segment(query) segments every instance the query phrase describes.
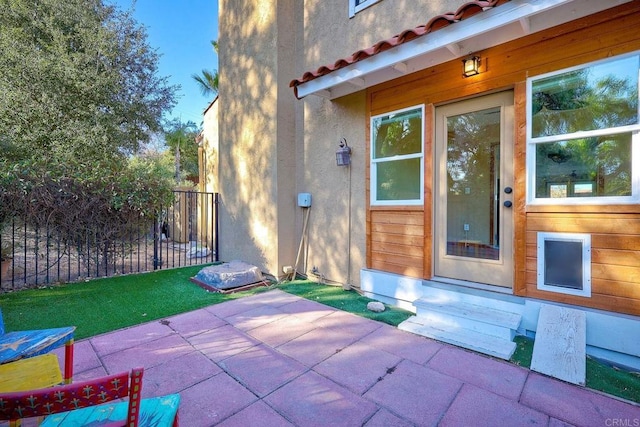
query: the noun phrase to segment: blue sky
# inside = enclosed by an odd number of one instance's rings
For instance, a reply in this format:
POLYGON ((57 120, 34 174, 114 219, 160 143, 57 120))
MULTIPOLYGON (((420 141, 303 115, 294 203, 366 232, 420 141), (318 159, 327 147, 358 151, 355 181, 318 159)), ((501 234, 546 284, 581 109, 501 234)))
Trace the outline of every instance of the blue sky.
POLYGON ((218 26, 218 0, 106 0, 124 9, 129 9, 134 2, 134 17, 140 24, 144 25, 148 33, 148 42, 151 47, 157 50, 160 55, 158 75, 168 77, 171 84, 179 84, 181 88, 177 94, 178 102, 169 115, 173 118, 180 118, 183 122, 192 121, 199 126, 202 120, 202 112, 214 98, 210 95, 206 97, 202 96, 196 83, 191 76, 195 73, 199 74, 203 68, 213 70, 218 68, 217 57, 211 46, 210 40, 217 40, 218 26))

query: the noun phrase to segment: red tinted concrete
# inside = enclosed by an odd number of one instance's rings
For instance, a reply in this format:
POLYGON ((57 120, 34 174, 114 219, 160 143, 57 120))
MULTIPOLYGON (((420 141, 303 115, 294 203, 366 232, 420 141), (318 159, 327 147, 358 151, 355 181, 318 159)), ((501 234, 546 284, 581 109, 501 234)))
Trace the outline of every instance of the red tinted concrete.
POLYGON ((440 422, 440 426, 491 426, 496 425, 496 420, 500 420, 500 424, 506 426, 526 425, 531 426, 547 426, 549 419, 547 415, 521 404, 514 400, 498 396, 490 392, 471 385, 465 384, 440 422))
POLYGON ((490 426, 640 426, 640 407, 587 389, 562 382, 501 361, 404 332, 383 324, 346 313, 276 290, 240 299, 76 342, 74 363, 75 379, 83 379, 140 366, 146 367, 142 392, 144 396, 181 393, 180 417, 182 426, 193 427, 221 425, 226 426, 490 426))
POLYGON ((451 347, 445 347, 428 362, 426 366, 430 368, 497 394, 512 399, 517 400, 521 393, 529 371, 516 365, 509 365, 497 360, 491 359, 481 355, 451 347))
POLYGON ((436 425, 449 408, 462 387, 463 383, 455 378, 441 374, 428 368, 416 364, 410 361, 404 360, 398 365, 394 371, 390 372, 367 392, 364 397, 375 402, 379 405, 385 407, 394 413, 414 423, 424 425, 436 425))
POLYGON ((396 356, 381 350, 376 349, 363 344, 356 343, 347 347, 315 366, 314 370, 324 376, 358 394, 362 394, 369 389, 399 363, 402 360, 396 356))
POLYGON ((306 367, 269 347, 265 345, 258 345, 218 363, 220 367, 255 394, 260 397, 266 396, 307 371, 306 367))
POLYGON ((349 391, 330 380, 310 370, 265 398, 265 402, 289 419, 296 425, 305 426, 334 426, 338 425, 351 426, 363 425, 377 410, 376 405, 349 391))

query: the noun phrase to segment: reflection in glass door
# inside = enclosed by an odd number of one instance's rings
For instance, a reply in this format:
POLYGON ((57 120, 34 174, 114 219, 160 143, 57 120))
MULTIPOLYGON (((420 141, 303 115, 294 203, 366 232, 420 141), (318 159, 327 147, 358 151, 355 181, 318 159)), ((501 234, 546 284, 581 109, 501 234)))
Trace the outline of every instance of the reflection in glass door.
POLYGON ((446 254, 450 255, 497 260, 500 256, 500 232, 498 211, 500 176, 500 108, 492 108, 447 117, 447 157, 446 162, 447 184, 447 243, 446 254))
POLYGON ((435 202, 435 228, 436 232, 435 249, 435 274, 442 277, 505 286, 512 286, 512 185, 513 93, 507 92, 440 107, 436 111, 436 174, 437 196, 435 202))

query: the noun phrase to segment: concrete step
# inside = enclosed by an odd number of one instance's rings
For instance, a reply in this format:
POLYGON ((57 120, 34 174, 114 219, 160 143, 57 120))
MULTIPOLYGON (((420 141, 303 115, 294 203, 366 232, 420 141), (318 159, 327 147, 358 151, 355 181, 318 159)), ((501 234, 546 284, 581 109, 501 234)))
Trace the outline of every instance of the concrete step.
POLYGON ((586 378, 586 315, 584 311, 546 304, 542 304, 540 309, 531 364, 532 370, 575 384, 584 385, 586 378))
POLYGON ((431 321, 424 322, 424 320, 415 315, 398 325, 399 329, 468 349, 503 359, 509 360, 513 354, 516 348, 516 344, 510 340, 504 339, 463 328, 452 328, 451 325, 439 323, 431 321))
POLYGON ((427 298, 432 301, 445 302, 452 302, 457 301, 492 308, 509 312, 522 314, 524 310, 524 304, 523 300, 506 294, 477 289, 468 288, 463 286, 448 284, 431 280, 425 280, 423 283, 421 298, 427 298))
POLYGON ((497 309, 490 306, 474 304, 459 300, 447 301, 433 297, 423 297, 414 302, 417 317, 449 326, 453 328, 462 328, 508 340, 512 340, 520 324, 522 316, 517 313, 497 309))

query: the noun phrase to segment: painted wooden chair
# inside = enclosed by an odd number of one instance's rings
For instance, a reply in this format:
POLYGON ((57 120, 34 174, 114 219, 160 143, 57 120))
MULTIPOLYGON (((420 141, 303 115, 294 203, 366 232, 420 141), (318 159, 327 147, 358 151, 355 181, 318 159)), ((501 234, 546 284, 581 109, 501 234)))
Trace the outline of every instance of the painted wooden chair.
POLYGON ((73 374, 73 351, 75 326, 59 328, 48 329, 5 332, 4 324, 2 316, 2 311, 0 309, 0 364, 2 364, 47 353, 54 349, 64 345, 65 349, 64 382, 69 384, 72 380, 73 374))
POLYGON ((178 410, 180 399, 179 394, 141 399, 143 368, 136 368, 131 371, 79 382, 48 388, 0 394, 0 420, 9 420, 13 422, 20 419, 45 416, 40 427, 67 426, 122 426, 131 427, 142 426, 149 427, 178 426, 178 410), (128 401, 113 402, 126 397, 128 401))

